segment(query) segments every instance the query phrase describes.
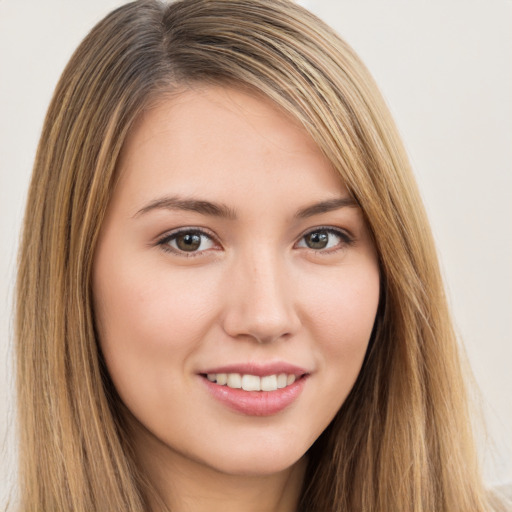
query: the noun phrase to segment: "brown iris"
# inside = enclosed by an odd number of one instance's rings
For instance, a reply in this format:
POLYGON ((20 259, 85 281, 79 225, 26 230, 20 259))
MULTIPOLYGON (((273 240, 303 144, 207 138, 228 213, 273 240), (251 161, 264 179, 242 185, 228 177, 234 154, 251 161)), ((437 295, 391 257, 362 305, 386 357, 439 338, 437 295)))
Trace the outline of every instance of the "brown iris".
POLYGON ((201 235, 196 233, 182 233, 184 234, 179 234, 175 237, 175 241, 176 245, 180 250, 188 252, 196 251, 200 247, 201 243, 201 235))
POLYGON ((304 236, 304 239, 307 246, 312 249, 322 249, 326 247, 328 243, 329 239, 329 233, 326 231, 315 231, 304 236))

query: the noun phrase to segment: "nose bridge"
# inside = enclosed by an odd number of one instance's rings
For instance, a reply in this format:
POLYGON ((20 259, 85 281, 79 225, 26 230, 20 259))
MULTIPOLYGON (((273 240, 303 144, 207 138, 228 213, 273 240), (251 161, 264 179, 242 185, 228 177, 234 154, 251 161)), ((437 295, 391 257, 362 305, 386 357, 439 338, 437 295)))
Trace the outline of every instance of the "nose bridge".
POLYGON ((293 302, 293 292, 290 288, 289 276, 283 257, 274 251, 256 251, 239 258, 234 266, 228 291, 227 309, 225 317, 225 329, 231 336, 240 337, 250 337, 261 343, 267 343, 292 334, 296 331, 298 324, 298 319, 293 302))

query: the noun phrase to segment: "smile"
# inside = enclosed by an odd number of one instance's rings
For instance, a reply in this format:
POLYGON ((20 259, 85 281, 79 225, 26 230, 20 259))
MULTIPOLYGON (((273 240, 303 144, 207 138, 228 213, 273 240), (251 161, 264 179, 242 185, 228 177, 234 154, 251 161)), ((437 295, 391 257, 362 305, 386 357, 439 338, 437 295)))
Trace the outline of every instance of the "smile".
POLYGON ((295 382, 296 378, 295 374, 290 374, 282 373, 264 376, 261 377, 256 375, 233 373, 210 373, 206 375, 209 381, 221 386, 226 386, 233 389, 242 389, 246 391, 274 391, 285 388, 291 385, 295 382))
POLYGON ((289 365, 280 364, 261 367, 246 364, 244 368, 238 367, 236 372, 234 367, 225 367, 199 374, 209 393, 214 399, 230 409, 242 414, 252 416, 268 416, 278 414, 292 405, 299 397, 309 377, 310 373, 289 365))

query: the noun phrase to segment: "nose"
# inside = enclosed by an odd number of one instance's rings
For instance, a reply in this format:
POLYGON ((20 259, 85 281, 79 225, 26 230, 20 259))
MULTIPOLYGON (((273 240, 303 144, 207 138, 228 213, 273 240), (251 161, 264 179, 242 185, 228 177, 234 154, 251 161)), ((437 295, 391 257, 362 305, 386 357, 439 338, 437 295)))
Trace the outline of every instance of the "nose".
POLYGON ((231 269, 225 299, 225 308, 223 320, 223 327, 226 333, 232 337, 240 339, 252 339, 262 344, 288 338, 295 334, 301 325, 295 302, 293 281, 288 277, 290 273, 286 271, 286 265, 276 256, 261 256, 245 258, 231 269))

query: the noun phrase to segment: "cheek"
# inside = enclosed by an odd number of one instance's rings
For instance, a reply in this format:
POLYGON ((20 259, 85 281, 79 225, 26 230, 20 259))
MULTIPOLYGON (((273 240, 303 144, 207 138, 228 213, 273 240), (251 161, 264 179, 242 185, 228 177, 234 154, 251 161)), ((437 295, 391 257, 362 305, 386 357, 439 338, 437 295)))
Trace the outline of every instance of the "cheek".
MULTIPOLYGON (((200 319, 206 317, 211 313, 215 290, 211 284, 211 280, 204 282, 198 274, 192 281, 189 276, 179 272, 163 271, 155 265, 138 265, 134 262, 120 263, 116 265, 102 265, 100 260, 95 276, 94 295, 98 321, 104 331, 123 332, 129 338, 137 338, 141 335, 152 333, 152 336, 145 340, 145 344, 157 344, 161 338, 168 341, 173 339, 180 340, 201 326, 200 319)), ((114 337, 121 341, 118 336, 107 336, 114 337)))
POLYGON ((338 346, 337 339, 343 339, 356 345, 360 344, 362 340, 368 341, 373 325, 379 303, 380 283, 379 271, 375 268, 371 267, 360 269, 345 269, 337 275, 333 275, 330 279, 324 280, 323 286, 319 287, 310 294, 309 310, 316 327, 325 335, 325 342, 333 345, 333 349, 338 346))
POLYGON ((340 391, 346 394, 355 382, 364 358, 373 327, 378 306, 380 291, 380 277, 377 264, 358 267, 347 267, 334 274, 328 279, 323 279, 323 287, 318 287, 310 293, 310 299, 307 306, 308 312, 308 321, 311 325, 312 337, 315 341, 314 349, 322 367, 329 375, 335 391, 337 384, 341 384, 340 391))
POLYGON ((119 392, 135 383, 141 387, 149 386, 149 376, 162 381, 169 378, 170 370, 179 370, 186 364, 188 356, 198 348, 215 315, 212 305, 216 304, 215 295, 215 284, 211 278, 206 285, 199 276, 192 281, 184 273, 164 271, 157 265, 143 265, 134 260, 123 261, 115 258, 104 261, 98 258, 94 276, 94 292, 95 312, 101 347, 110 374, 119 392))
POLYGON ((372 259, 368 265, 347 265, 328 272, 316 275, 313 279, 303 278, 303 313, 304 323, 310 335, 309 349, 314 356, 316 372, 312 377, 315 386, 311 388, 310 405, 310 414, 303 419, 311 424, 309 442, 313 443, 332 420, 343 404, 357 380, 366 352, 374 323, 379 301, 380 287, 380 277, 377 265, 372 259))

